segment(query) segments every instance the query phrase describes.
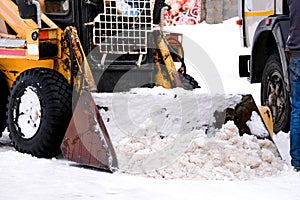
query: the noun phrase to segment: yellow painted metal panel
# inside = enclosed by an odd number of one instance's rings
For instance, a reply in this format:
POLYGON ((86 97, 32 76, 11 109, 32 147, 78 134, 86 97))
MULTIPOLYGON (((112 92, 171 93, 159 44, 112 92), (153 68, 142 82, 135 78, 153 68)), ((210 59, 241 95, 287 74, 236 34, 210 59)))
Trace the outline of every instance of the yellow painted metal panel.
POLYGON ((54 60, 38 60, 40 61, 34 60, 22 59, 14 58, 14 59, 5 57, 7 58, 0 58, 0 70, 5 73, 8 79, 7 79, 9 86, 10 87, 11 87, 13 83, 20 74, 25 71, 29 69, 36 68, 48 68, 52 69, 54 66, 54 60))
POLYGON ((268 10, 264 11, 255 11, 245 12, 245 16, 248 17, 254 17, 265 16, 269 16, 274 14, 274 10, 268 10))
POLYGON ((274 130, 273 125, 273 120, 272 115, 270 109, 266 106, 259 106, 258 108, 262 118, 271 137, 272 139, 273 137, 274 130))

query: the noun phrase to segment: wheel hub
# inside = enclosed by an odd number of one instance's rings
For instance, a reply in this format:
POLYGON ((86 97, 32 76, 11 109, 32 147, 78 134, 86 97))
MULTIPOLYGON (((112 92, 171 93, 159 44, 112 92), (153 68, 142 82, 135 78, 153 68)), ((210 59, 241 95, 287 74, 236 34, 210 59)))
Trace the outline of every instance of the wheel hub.
POLYGON ((14 118, 17 125, 18 123, 18 127, 20 130, 19 134, 22 138, 27 139, 34 137, 38 130, 40 125, 41 119, 41 114, 42 116, 40 101, 35 88, 31 86, 28 86, 24 91, 23 95, 20 97, 13 113, 14 113, 14 118))
POLYGON ((281 119, 281 117, 284 111, 285 104, 283 86, 282 79, 279 73, 278 72, 274 72, 271 76, 268 77, 268 93, 269 95, 267 99, 266 105, 269 106, 272 112, 274 122, 276 122, 281 119))

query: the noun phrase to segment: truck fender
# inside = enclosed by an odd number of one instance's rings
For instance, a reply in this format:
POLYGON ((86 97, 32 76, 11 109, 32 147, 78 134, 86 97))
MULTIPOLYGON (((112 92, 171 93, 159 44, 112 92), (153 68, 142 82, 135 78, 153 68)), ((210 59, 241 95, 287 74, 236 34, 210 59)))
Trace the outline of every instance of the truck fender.
POLYGON ((288 76, 288 65, 285 53, 285 47, 289 29, 289 20, 284 16, 283 19, 279 19, 275 17, 276 18, 270 18, 272 23, 266 26, 265 20, 262 20, 256 29, 253 42, 253 46, 250 59, 250 83, 257 83, 261 82, 262 74, 266 61, 271 54, 277 52, 280 58, 284 75, 285 82, 289 85, 288 76))
MULTIPOLYGON (((282 70, 284 78, 284 80, 287 86, 287 91, 290 91, 289 76, 289 70, 288 65, 289 65, 285 50, 286 48, 286 42, 287 40, 289 27, 283 28, 281 27, 285 24, 279 23, 277 24, 276 24, 272 31, 274 35, 276 41, 281 62, 282 66, 282 70)), ((286 24, 284 25, 286 26, 286 24)))

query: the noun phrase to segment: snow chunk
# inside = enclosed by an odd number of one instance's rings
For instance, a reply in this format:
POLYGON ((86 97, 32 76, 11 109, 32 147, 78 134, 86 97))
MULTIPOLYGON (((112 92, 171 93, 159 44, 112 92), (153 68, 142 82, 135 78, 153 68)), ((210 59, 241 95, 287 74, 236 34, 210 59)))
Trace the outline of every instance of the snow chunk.
POLYGON ((261 118, 257 112, 253 111, 251 116, 250 120, 246 122, 246 123, 250 130, 252 134, 253 134, 259 137, 263 138, 269 135, 268 131, 267 131, 263 122, 261 118))

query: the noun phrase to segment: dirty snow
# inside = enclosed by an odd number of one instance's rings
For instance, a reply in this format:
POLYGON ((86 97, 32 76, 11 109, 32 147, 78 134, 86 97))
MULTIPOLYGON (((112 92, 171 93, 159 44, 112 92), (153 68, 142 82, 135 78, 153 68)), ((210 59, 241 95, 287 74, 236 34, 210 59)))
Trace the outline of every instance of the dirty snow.
POLYGON ((178 138, 170 137, 162 138, 158 135, 142 135, 145 137, 134 137, 125 139, 115 145, 117 155, 123 155, 119 159, 120 172, 144 176, 153 178, 166 179, 183 179, 226 180, 246 180, 258 177, 262 177, 278 175, 284 167, 284 163, 281 159, 273 143, 269 140, 259 140, 254 136, 245 134, 241 138, 236 127, 232 122, 227 122, 215 136, 209 137, 207 134, 200 130, 193 131, 188 135, 178 138), (176 151, 170 150, 169 146, 185 143, 184 139, 190 140, 190 144, 186 149, 177 159, 170 163, 166 163, 170 159, 174 159, 170 153, 176 153, 176 151), (152 156, 158 153, 159 155, 152 156))

